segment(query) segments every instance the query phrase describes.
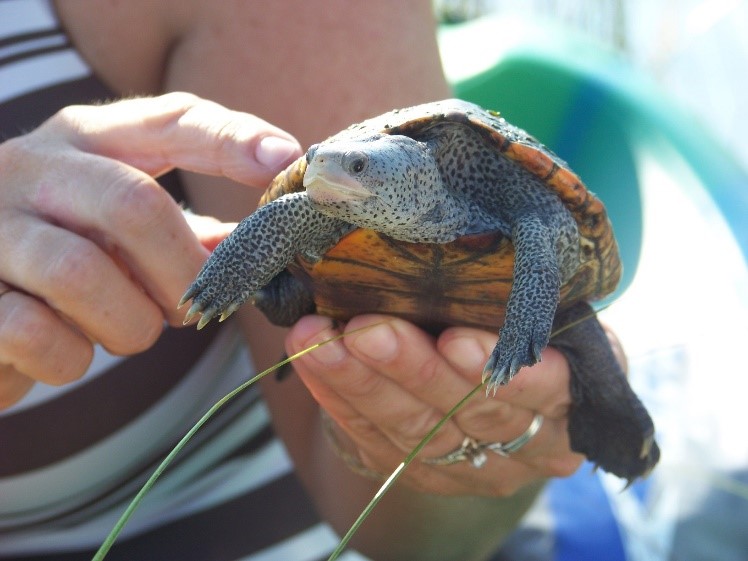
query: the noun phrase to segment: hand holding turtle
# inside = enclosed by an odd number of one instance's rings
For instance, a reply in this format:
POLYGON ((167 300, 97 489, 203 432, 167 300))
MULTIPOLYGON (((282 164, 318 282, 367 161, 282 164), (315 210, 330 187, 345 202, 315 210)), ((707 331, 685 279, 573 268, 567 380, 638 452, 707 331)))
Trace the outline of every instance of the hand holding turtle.
MULTIPOLYGON (((495 336, 489 332, 468 328, 450 328, 436 340, 408 322, 384 316, 359 316, 348 323, 344 331, 349 333, 365 325, 379 324, 323 346, 297 360, 294 367, 306 385, 337 426, 332 427, 337 445, 358 471, 388 475, 450 409, 479 382, 481 370, 495 343, 495 336)), ((552 476, 564 476, 575 472, 583 457, 571 451, 566 426, 571 397, 569 393, 569 366, 558 351, 546 349, 542 363, 526 370, 497 392, 497 399, 486 400, 482 392, 474 397, 448 422, 404 473, 401 480, 420 492, 444 495, 476 495, 504 497, 533 482, 552 476), (445 458, 468 438, 477 443, 507 443, 527 432, 538 414, 542 415, 543 422, 526 443, 514 452, 504 455, 486 450, 482 464, 465 461, 432 462, 428 459, 445 458)), ((318 316, 307 316, 293 328, 286 340, 289 354, 338 334, 329 319, 318 316)))
POLYGON ((101 106, 77 106, 65 108, 33 132, 0 144, 0 213, 0 408, 16 401, 37 381, 53 384, 66 384, 84 373, 91 359, 94 341, 116 354, 129 354, 148 348, 159 335, 165 322, 182 323, 173 305, 207 255, 206 249, 221 240, 234 225, 194 218, 188 223, 180 207, 152 178, 178 167, 207 174, 223 175, 248 184, 264 186, 276 172, 301 152, 290 135, 251 115, 238 113, 187 94, 170 94, 159 97, 128 100, 101 106))
POLYGON ((219 245, 179 303, 192 299, 185 321, 201 313, 198 329, 214 317, 225 319, 249 299, 277 325, 291 325, 297 318, 314 311, 343 320, 366 312, 391 313, 433 329, 456 324, 498 329, 498 340, 482 372, 491 392, 508 383, 521 367, 535 365, 547 343, 562 351, 571 365, 570 391, 574 401, 568 424, 571 446, 602 468, 630 481, 648 473, 660 459, 652 419, 626 380, 589 302, 612 292, 622 271, 613 231, 603 205, 561 159, 528 134, 492 112, 462 100, 445 100, 392 111, 351 126, 313 147, 272 182, 257 211, 245 218, 226 240, 219 245))

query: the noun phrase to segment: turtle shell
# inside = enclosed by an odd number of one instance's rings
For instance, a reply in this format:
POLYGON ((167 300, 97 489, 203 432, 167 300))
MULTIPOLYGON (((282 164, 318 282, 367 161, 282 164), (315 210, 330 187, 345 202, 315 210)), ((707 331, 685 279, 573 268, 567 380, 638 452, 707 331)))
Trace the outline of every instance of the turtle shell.
MULTIPOLYGON (((434 331, 453 324, 498 329, 503 323, 513 276, 514 251, 511 239, 497 232, 466 235, 446 244, 411 243, 399 241, 372 230, 359 228, 346 235, 317 262, 312 263, 299 256, 288 268, 313 293, 318 313, 342 320, 364 313, 380 313, 396 315, 434 331)), ((496 113, 461 100, 447 100, 393 111, 352 126, 331 138, 345 138, 363 129, 418 138, 431 127, 445 123, 470 127, 481 135, 486 144, 540 178, 563 202, 577 221, 580 237, 580 261, 578 269, 561 288, 561 307, 583 300, 591 301, 611 293, 619 281, 622 268, 617 246, 605 207, 562 160, 524 131, 510 124, 496 113)), ((303 156, 275 178, 261 200, 261 205, 288 193, 302 191, 306 161, 303 156)))

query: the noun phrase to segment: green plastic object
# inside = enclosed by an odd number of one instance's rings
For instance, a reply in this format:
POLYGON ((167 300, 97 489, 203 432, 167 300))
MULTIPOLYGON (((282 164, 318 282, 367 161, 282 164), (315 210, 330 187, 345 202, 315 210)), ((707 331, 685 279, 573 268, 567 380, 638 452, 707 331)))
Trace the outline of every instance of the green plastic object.
POLYGON ((498 111, 511 122, 525 129, 558 154, 606 204, 619 244, 624 265, 624 276, 613 298, 622 293, 634 277, 642 243, 642 190, 643 167, 648 159, 654 158, 673 174, 682 174, 684 187, 693 180, 715 200, 728 221, 745 255, 748 250, 748 226, 745 218, 748 207, 748 180, 745 172, 719 143, 707 134, 693 117, 678 109, 641 73, 632 68, 623 57, 601 45, 550 25, 541 25, 514 18, 489 17, 464 24, 447 26, 440 30, 440 42, 445 71, 457 96, 498 111))

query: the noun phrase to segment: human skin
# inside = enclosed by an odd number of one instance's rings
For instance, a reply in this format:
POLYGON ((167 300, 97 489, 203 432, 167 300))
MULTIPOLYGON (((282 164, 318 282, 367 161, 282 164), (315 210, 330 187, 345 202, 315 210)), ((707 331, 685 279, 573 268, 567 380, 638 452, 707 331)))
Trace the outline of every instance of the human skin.
MULTIPOLYGON (((216 241, 253 208, 271 176, 301 151, 287 130, 305 147, 358 120, 387 110, 448 96, 434 37, 429 2, 325 2, 294 1, 257 4, 246 2, 163 1, 93 2, 88 0, 57 4, 61 20, 96 73, 121 95, 154 95, 168 91, 188 91, 233 109, 261 116, 264 121, 185 96, 171 96, 160 109, 146 104, 134 119, 131 110, 102 117, 103 107, 66 110, 40 129, 0 147, 4 172, 0 200, 0 279, 15 289, 0 298, 0 403, 6 405, 20 398, 35 381, 62 385, 84 374, 95 340, 118 354, 133 354, 153 344, 164 319, 178 325, 182 316, 174 307, 216 241), (171 168, 180 166, 193 210, 219 219, 186 221, 181 211, 151 179, 171 168), (270 147, 277 160, 267 167, 257 159, 257 147, 268 137, 289 139, 285 156, 280 143, 270 147), (6 250, 26 264, 21 270, 6 250)), ((295 363, 297 374, 280 383, 268 378, 262 388, 275 423, 316 506, 338 531, 344 532, 380 483, 355 474, 332 451, 320 429, 319 405, 337 422, 336 433, 365 466, 384 473, 393 468, 449 407, 476 384, 497 334, 455 327, 435 339, 409 324, 389 318, 388 322, 307 355, 295 363)), ((424 451, 424 456, 437 456, 457 448, 465 435, 488 441, 505 441, 523 433, 537 410, 547 417, 538 435, 511 459, 492 456, 480 471, 467 463, 437 467, 415 462, 356 538, 355 546, 373 558, 483 559, 513 526, 545 477, 573 473, 582 458, 569 450, 565 414, 569 404, 568 367, 558 352, 546 350, 541 365, 524 370, 492 399, 477 395, 424 451)), ((286 348, 290 353, 337 332, 328 319, 306 317, 287 333, 270 325, 248 305, 237 314, 259 368, 273 363, 286 348)), ((382 318, 360 317, 348 322, 349 330, 382 318)))

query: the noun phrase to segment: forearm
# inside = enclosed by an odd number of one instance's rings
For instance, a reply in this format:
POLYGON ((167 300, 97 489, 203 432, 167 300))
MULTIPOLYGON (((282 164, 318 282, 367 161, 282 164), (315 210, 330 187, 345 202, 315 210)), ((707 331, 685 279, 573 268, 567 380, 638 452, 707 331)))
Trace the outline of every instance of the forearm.
POLYGON ((490 557, 516 526, 533 502, 541 488, 542 484, 536 484, 504 498, 469 497, 449 497, 416 493, 402 487, 393 490, 390 496, 384 499, 353 542, 353 546, 376 560, 397 559, 407 559, 412 561, 437 559, 461 561, 484 560, 490 557))

